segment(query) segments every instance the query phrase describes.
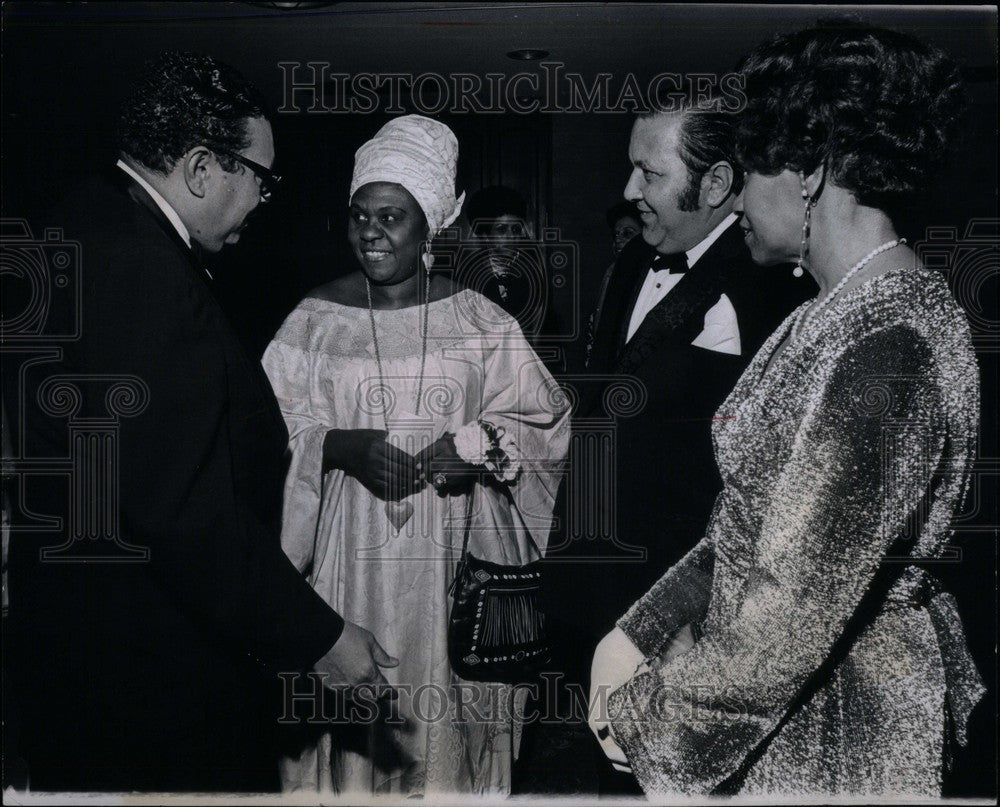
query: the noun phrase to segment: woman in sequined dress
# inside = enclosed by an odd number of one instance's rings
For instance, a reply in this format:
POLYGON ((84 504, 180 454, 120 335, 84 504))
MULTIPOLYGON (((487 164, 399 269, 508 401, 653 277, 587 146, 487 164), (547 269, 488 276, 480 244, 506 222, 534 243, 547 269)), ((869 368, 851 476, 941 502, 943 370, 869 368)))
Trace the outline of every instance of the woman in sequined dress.
POLYGON ((817 281, 821 293, 789 316, 758 353, 714 420, 714 442, 724 486, 703 540, 626 613, 595 653, 592 726, 612 762, 631 769, 646 793, 940 797, 946 734, 964 744, 967 717, 983 693, 952 598, 917 561, 940 557, 968 485, 979 420, 978 370, 966 321, 940 274, 925 269, 894 228, 893 217, 940 165, 962 104, 957 68, 940 53, 904 35, 876 29, 844 26, 795 32, 758 48, 744 63, 748 104, 741 123, 741 149, 748 180, 737 208, 754 260, 765 265, 797 260, 817 281), (907 557, 910 562, 886 563, 886 556, 907 557))
POLYGON ((421 116, 396 117, 356 153, 348 233, 359 268, 311 292, 288 317, 264 355, 264 364, 288 426, 292 456, 285 492, 282 547, 319 593, 348 619, 370 630, 400 663, 383 671, 399 697, 378 716, 369 695, 351 724, 301 726, 281 764, 283 789, 330 792, 343 796, 404 798, 456 793, 501 796, 509 792, 525 696, 508 685, 458 680, 448 661, 449 589, 462 548, 466 517, 470 522, 469 548, 479 557, 504 565, 520 565, 539 558, 548 538, 559 467, 568 446, 568 407, 512 317, 473 290, 455 291, 447 277, 432 271, 427 241, 457 217, 461 202, 454 194, 458 142, 445 125, 421 116), (515 478, 486 479, 462 460, 453 435, 481 418, 504 430, 525 457, 515 478))

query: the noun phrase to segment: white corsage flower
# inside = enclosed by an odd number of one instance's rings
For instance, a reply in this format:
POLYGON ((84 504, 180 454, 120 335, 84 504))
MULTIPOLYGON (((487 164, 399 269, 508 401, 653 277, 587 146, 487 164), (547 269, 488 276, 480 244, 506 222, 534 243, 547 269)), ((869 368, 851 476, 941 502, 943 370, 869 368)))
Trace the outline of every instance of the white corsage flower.
POLYGON ((492 473, 499 482, 510 482, 515 479, 521 467, 522 458, 515 441, 508 435, 502 427, 497 427, 486 421, 478 421, 461 427, 453 437, 456 452, 463 460, 471 464, 484 467, 492 473))

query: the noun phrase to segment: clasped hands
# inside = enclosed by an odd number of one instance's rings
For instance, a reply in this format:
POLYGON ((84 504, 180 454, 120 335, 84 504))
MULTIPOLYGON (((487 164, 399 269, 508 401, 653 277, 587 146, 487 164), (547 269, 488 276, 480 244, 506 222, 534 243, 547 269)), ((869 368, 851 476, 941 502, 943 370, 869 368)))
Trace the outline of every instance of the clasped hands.
POLYGON ((339 468, 360 481, 374 496, 387 501, 398 501, 421 490, 428 484, 432 484, 440 494, 466 487, 479 476, 477 468, 461 459, 456 452, 452 433, 447 433, 414 456, 387 441, 385 431, 372 429, 328 430, 324 443, 324 468, 339 468))

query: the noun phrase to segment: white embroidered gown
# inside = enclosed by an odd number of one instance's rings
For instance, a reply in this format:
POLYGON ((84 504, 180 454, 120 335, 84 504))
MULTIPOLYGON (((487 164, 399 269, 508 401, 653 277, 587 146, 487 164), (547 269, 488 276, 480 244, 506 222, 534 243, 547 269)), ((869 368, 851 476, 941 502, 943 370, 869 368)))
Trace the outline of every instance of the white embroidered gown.
POLYGON ((422 306, 374 312, 385 387, 381 389, 368 310, 307 297, 288 317, 263 358, 290 433, 291 463, 286 484, 282 542, 285 551, 323 597, 346 619, 368 629, 401 664, 383 671, 391 684, 401 689, 396 711, 400 720, 312 730, 281 764, 284 788, 372 794, 507 793, 519 735, 517 712, 524 696, 503 685, 471 684, 455 677, 447 660, 448 591, 461 549, 465 514, 467 495, 439 496, 430 485, 407 499, 414 512, 398 532, 388 518, 385 503, 340 469, 321 475, 322 443, 328 429, 384 429, 386 404, 392 440, 413 455, 441 435, 482 417, 512 434, 526 460, 524 469, 510 486, 475 485, 469 549, 484 560, 517 565, 535 560, 545 550, 558 481, 569 438, 567 406, 558 388, 509 315, 474 291, 463 291, 428 305, 428 338, 419 416, 414 416, 422 353, 422 306))

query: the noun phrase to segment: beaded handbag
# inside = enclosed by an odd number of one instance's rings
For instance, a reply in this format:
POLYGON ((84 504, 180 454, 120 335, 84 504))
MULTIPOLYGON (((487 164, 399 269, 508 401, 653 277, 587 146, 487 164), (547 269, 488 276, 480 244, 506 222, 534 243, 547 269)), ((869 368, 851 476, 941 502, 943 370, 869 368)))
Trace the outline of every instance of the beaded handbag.
POLYGON ((515 684, 530 682, 550 659, 550 647, 545 628, 544 614, 541 607, 542 560, 520 566, 506 566, 482 560, 468 552, 470 524, 467 517, 461 557, 449 592, 453 598, 448 631, 448 650, 451 667, 464 680, 515 684))

